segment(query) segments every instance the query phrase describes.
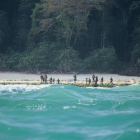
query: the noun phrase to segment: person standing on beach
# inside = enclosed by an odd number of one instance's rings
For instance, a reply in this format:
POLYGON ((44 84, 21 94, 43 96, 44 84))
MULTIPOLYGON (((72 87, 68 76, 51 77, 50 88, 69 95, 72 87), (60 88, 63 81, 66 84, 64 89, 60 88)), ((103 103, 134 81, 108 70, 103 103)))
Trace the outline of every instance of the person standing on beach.
POLYGON ((113 82, 113 78, 111 76, 110 81, 111 85, 113 82))
POLYGON ((86 85, 88 81, 88 78, 86 78, 86 85))
POLYGON ((104 80, 102 76, 101 81, 101 83, 102 85, 104 80))
POLYGON ((44 78, 45 83, 47 83, 47 78, 48 78, 46 74, 45 73, 44 78))
POLYGON ((74 83, 76 83, 77 79, 76 73, 73 77, 74 77, 74 83))
POLYGON ((53 85, 55 83, 55 79, 53 78, 52 82, 53 80, 53 85))
POLYGON ((52 76, 49 81, 50 81, 50 84, 52 84, 52 76))
POLYGON ((60 81, 60 80, 58 79, 57 81, 59 85, 60 81))
POLYGON ((89 80, 89 86, 91 82, 91 81, 90 77, 89 80))
POLYGON ((98 76, 96 76, 95 79, 95 84, 99 83, 98 82, 98 76))
POLYGON ((92 78, 93 83, 94 81, 95 75, 93 73, 92 78))
POLYGON ((41 83, 44 83, 44 78, 42 74, 40 75, 41 83))

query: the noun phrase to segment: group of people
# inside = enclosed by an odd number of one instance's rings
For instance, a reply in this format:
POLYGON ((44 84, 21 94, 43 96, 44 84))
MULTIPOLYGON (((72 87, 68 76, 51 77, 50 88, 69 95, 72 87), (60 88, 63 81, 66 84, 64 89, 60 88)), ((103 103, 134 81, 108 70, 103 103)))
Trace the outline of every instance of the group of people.
MULTIPOLYGON (((92 77, 92 81, 96 83, 94 84, 97 84, 99 80, 98 81, 98 76, 95 76, 93 73, 92 77)), ((90 81, 91 81, 91 80, 90 79, 90 81)))
MULTIPOLYGON (((86 78, 86 84, 91 84, 91 82, 95 83, 96 86, 98 82, 98 76, 95 76, 93 73, 92 77, 92 81, 91 78, 86 78)), ((103 76, 101 79, 101 80, 103 84, 103 76)))
MULTIPOLYGON (((55 79, 51 77, 48 81, 48 78, 46 74, 43 76, 42 73, 40 77, 41 79, 41 83, 48 83, 49 80, 50 84, 54 84, 55 83, 55 79)), ((98 76, 95 76, 93 73, 92 77, 92 81, 91 78, 86 78, 86 84, 91 84, 91 82, 95 83, 95 85, 97 85, 99 80, 98 81, 98 76)), ((74 77, 74 83, 76 83, 77 79, 77 75, 75 73, 73 77, 74 77)), ((103 84, 104 80, 103 76, 101 79, 101 84, 103 84)), ((113 79, 111 76, 110 81, 110 83, 113 83, 113 79)), ((60 80, 58 78, 57 83, 58 84, 60 84, 60 80)))
MULTIPOLYGON (((54 84, 55 83, 55 79, 51 77, 48 81, 48 78, 46 74, 43 76, 41 73, 40 80, 41 78, 41 83, 46 83, 47 84, 49 80, 50 84, 54 84)), ((59 78, 57 81, 58 85, 60 82, 59 78)))
MULTIPOLYGON (((98 82, 98 76, 95 76, 93 73, 92 78, 92 82, 95 83, 96 86, 98 82)), ((91 79, 89 78, 90 79, 86 78, 86 84, 89 83, 90 84, 91 83, 91 79)), ((113 78, 111 76, 110 81, 111 85, 113 82, 113 78)), ((104 80, 103 76, 101 79, 101 84, 103 84, 104 80)))
MULTIPOLYGON (((91 84, 91 82, 95 83, 96 86, 97 84, 99 80, 98 81, 98 76, 95 76, 93 73, 92 77, 92 81, 91 78, 86 78, 86 84, 91 84)), ((74 81, 76 84, 77 78, 76 73, 73 77, 74 77, 74 81)), ((113 82, 113 78, 111 76, 110 81, 111 85, 113 82)), ((103 76, 101 79, 101 84, 103 84, 104 80, 103 76)))

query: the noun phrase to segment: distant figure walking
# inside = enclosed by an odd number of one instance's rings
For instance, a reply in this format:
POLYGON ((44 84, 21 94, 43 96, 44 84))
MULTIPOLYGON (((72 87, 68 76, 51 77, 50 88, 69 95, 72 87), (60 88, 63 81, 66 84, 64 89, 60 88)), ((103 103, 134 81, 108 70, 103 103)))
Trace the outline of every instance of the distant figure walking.
POLYGON ((60 80, 58 79, 57 81, 59 85, 60 81, 60 80))
POLYGON ((46 74, 44 76, 44 82, 47 83, 47 78, 48 78, 46 74))
POLYGON ((98 82, 98 76, 96 76, 95 79, 95 84, 99 83, 98 82))
POLYGON ((91 83, 91 79, 89 77, 89 86, 91 83))
POLYGON ((92 78, 93 83, 95 79, 95 75, 93 73, 92 78))
POLYGON ((76 73, 73 77, 74 77, 74 83, 76 83, 77 79, 76 73))
POLYGON ((40 75, 41 83, 44 83, 44 78, 42 74, 40 75))
POLYGON ((113 83, 113 78, 111 76, 110 81, 110 83, 113 83))
POLYGON ((102 76, 101 81, 101 83, 102 85, 104 80, 102 76))

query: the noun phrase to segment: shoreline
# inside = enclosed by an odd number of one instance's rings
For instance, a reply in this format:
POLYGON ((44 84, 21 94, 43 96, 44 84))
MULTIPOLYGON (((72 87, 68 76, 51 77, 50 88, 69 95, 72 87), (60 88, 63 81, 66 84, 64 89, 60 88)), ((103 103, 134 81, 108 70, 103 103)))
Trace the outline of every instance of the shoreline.
MULTIPOLYGON (((116 74, 102 73, 103 74, 97 73, 95 73, 95 76, 98 76, 99 82, 98 80, 98 85, 95 85, 92 81, 90 85, 88 84, 86 84, 86 78, 91 78, 92 76, 92 74, 78 74, 77 77, 77 81, 75 85, 73 79, 73 74, 47 74, 49 80, 51 78, 49 77, 55 78, 55 84, 57 84, 57 80, 58 78, 60 79, 60 83, 65 84, 74 85, 82 87, 87 87, 91 86, 92 88, 93 86, 108 87, 121 86, 126 85, 139 84, 140 82, 140 77, 132 76, 124 76, 116 74), (102 76, 104 79, 104 84, 102 84, 100 83, 101 79, 102 76), (110 78, 113 77, 113 84, 110 84, 110 78)), ((40 82, 40 74, 21 73, 13 72, 0 72, 0 85, 9 85, 7 84, 13 85, 18 84, 35 85, 41 85, 40 82)))
MULTIPOLYGON (((84 80, 82 81, 80 80, 75 83, 73 82, 75 81, 65 80, 61 80, 60 83, 60 85, 71 85, 81 87, 107 87, 109 88, 119 86, 126 86, 136 84, 140 84, 140 81, 131 80, 129 81, 120 80, 116 80, 112 83, 111 83, 108 81, 104 81, 104 83, 101 83, 99 80, 98 84, 96 84, 93 82, 89 83, 91 84, 85 82, 87 81, 84 80)), ((41 81, 39 80, 0 80, 0 85, 47 85, 51 83, 47 82, 49 83, 41 83, 41 81)), ((56 80, 55 82, 50 85, 53 85, 58 84, 56 80)))

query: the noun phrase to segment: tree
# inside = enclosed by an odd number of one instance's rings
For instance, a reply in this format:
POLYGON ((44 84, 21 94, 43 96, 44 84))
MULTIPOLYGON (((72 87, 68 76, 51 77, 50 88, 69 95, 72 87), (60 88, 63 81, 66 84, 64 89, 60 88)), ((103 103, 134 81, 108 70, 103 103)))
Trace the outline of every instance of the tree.
POLYGON ((9 26, 7 17, 6 12, 2 11, 0 11, 0 49, 1 53, 7 52, 6 51, 10 44, 9 43, 11 31, 10 33, 10 27, 9 26))
POLYGON ((14 44, 15 48, 13 48, 17 51, 23 52, 25 49, 26 51, 26 49, 28 45, 28 35, 31 28, 31 17, 30 17, 32 13, 33 8, 35 7, 35 3, 39 1, 40 0, 22 0, 19 6, 18 12, 18 16, 16 24, 16 35, 14 40, 14 44))
POLYGON ((132 62, 133 66, 135 66, 140 67, 140 44, 137 44, 133 50, 132 53, 132 62))
POLYGON ((101 71, 112 72, 116 69, 118 62, 117 56, 115 51, 114 47, 107 47, 109 48, 104 48, 96 50, 92 52, 91 52, 90 56, 85 59, 85 66, 89 69, 99 70, 101 71))
POLYGON ((58 69, 65 72, 72 72, 70 71, 75 70, 80 67, 81 63, 81 61, 78 56, 78 52, 74 50, 70 47, 69 48, 61 50, 57 59, 58 63, 58 69))

